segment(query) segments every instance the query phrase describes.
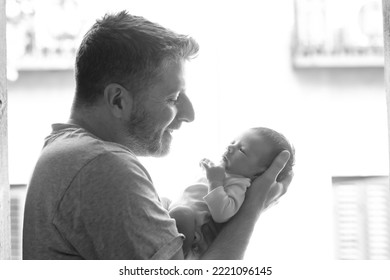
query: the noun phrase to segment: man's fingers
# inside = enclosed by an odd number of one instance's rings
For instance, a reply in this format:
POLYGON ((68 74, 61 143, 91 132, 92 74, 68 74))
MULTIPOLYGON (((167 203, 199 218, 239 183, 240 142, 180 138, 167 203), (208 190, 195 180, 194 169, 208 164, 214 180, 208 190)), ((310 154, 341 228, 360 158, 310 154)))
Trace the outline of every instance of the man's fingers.
POLYGON ((275 182, 271 187, 267 195, 269 204, 266 207, 267 209, 277 204, 280 197, 282 197, 287 191, 288 187, 292 180, 293 176, 293 172, 291 172, 283 181, 279 182, 275 182))
MULTIPOLYGON (((282 196, 285 194, 292 179, 293 173, 289 174, 282 182, 278 182, 275 180, 288 161, 290 157, 290 153, 286 150, 280 153, 273 161, 271 165, 263 174, 258 177, 253 181, 251 186, 246 193, 245 205, 252 205, 252 203, 260 204, 262 208, 259 210, 260 212, 267 208, 271 205, 282 196)), ((248 207, 254 207, 253 205, 248 207)))
POLYGON ((292 171, 291 171, 285 179, 280 182, 283 186, 283 194, 287 192, 287 189, 291 182, 293 178, 294 174, 292 171))
MULTIPOLYGON (((284 167, 288 161, 290 157, 290 153, 286 150, 284 150, 274 159, 270 167, 266 170, 262 176, 266 177, 267 178, 271 181, 276 181, 276 179, 278 175, 284 167)), ((291 177, 290 181, 291 183, 291 179, 292 179, 291 177)))

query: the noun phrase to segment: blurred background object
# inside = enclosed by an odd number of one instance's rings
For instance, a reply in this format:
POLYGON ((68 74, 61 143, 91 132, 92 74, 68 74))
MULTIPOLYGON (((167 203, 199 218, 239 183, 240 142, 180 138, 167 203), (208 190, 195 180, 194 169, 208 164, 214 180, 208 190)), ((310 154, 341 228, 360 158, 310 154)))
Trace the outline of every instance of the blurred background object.
POLYGON ((340 1, 334 0, 295 0, 295 26, 293 47, 293 62, 295 67, 382 67, 383 63, 383 26, 381 2, 377 0, 340 1))

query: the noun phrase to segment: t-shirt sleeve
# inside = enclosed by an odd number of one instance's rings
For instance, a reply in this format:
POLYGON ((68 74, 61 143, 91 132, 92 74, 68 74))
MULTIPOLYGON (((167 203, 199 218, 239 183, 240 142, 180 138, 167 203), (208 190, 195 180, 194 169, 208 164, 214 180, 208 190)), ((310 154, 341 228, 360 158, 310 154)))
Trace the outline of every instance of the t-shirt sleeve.
POLYGON ((97 157, 81 170, 74 180, 62 199, 53 222, 63 236, 75 249, 78 253, 86 259, 169 259, 177 253, 182 248, 183 236, 177 232, 175 221, 169 217, 167 210, 163 207, 147 172, 139 162, 125 153, 109 153, 97 157))

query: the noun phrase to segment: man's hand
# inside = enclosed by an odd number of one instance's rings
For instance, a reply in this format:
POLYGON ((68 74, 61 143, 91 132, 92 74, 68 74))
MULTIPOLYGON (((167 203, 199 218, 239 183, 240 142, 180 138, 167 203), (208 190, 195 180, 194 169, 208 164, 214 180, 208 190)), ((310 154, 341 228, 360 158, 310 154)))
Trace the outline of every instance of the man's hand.
POLYGON ((206 176, 210 184, 210 191, 220 186, 222 186, 226 175, 225 172, 225 168, 222 166, 217 166, 211 161, 207 159, 203 159, 202 161, 201 159, 200 165, 204 168, 206 172, 206 176))
POLYGON ((290 156, 289 151, 282 151, 274 160, 271 166, 260 176, 253 181, 251 187, 248 189, 244 203, 255 210, 257 210, 257 214, 259 214, 268 208, 276 203, 278 199, 286 193, 289 185, 293 177, 293 173, 289 174, 282 182, 277 182, 276 179, 278 175, 284 167, 288 160, 290 156))

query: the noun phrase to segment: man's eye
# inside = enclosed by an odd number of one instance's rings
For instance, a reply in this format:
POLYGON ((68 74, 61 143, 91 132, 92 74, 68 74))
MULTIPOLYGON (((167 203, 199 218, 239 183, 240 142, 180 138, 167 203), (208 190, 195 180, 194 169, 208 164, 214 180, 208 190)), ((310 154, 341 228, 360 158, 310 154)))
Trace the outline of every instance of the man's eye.
POLYGON ((246 154, 244 150, 241 148, 238 150, 244 154, 246 154))
POLYGON ((179 100, 180 94, 167 100, 167 102, 171 105, 177 105, 177 104, 179 100))
POLYGON ((176 105, 178 103, 178 99, 169 99, 168 102, 169 104, 176 105))

